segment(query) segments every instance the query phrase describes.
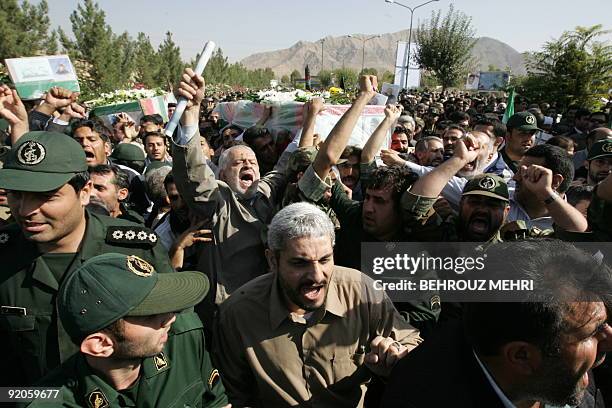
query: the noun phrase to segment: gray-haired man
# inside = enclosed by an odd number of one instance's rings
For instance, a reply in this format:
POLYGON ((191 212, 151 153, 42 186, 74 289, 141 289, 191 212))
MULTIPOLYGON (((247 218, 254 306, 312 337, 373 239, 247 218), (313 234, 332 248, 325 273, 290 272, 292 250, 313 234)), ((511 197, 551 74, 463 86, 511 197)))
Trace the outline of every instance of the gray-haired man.
POLYGON ((356 270, 335 266, 333 258, 334 227, 327 215, 316 207, 306 203, 297 203, 286 207, 274 217, 269 227, 266 255, 272 272, 255 279, 240 288, 221 305, 219 322, 215 335, 216 355, 230 401, 235 406, 298 406, 315 401, 322 406, 362 406, 366 383, 373 374, 385 377, 398 360, 420 343, 419 333, 402 318, 384 292, 375 290, 371 280, 356 270))

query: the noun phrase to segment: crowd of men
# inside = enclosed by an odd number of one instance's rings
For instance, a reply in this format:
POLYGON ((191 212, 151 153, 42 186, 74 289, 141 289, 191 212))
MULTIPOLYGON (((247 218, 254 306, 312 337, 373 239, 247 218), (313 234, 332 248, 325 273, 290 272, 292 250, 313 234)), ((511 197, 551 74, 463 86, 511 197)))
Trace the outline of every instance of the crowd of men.
POLYGON ((593 112, 573 105, 560 112, 554 104, 516 99, 516 112, 502 123, 506 103, 494 97, 456 92, 405 92, 384 109, 384 118, 363 146, 347 145, 362 112, 377 94, 377 77, 362 75, 355 99, 328 135, 315 134, 316 118, 326 107, 318 97, 304 104, 299 134, 266 127, 270 109, 251 127, 244 129, 221 120, 213 98, 206 98, 205 79, 186 68, 176 94, 188 102, 177 130, 169 138, 160 115, 146 115, 136 120, 125 113, 113 115, 110 127, 79 104, 78 94, 54 86, 37 102, 22 102, 15 90, 0 84, 0 115, 9 125, 3 135, 0 177, 0 255, 0 340, 4 364, 0 387, 59 387, 58 398, 21 403, 28 406, 105 407, 151 406, 256 407, 612 407, 612 370, 603 359, 612 348, 612 329, 608 323, 612 292, 610 261, 577 248, 570 242, 607 242, 612 240, 612 135, 609 106, 593 112), (512 303, 454 303, 437 294, 424 301, 395 302, 362 271, 361 244, 376 242, 482 242, 494 268, 511 262, 517 275, 537 280, 544 295, 512 303))

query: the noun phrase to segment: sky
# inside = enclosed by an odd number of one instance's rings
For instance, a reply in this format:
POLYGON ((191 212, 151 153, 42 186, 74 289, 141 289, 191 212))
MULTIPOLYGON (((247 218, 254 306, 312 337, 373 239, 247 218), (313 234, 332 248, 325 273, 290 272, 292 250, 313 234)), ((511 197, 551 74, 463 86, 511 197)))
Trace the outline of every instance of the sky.
MULTIPOLYGON (((192 60, 206 41, 213 39, 232 63, 253 53, 288 48, 300 40, 315 41, 326 36, 340 36, 350 34, 382 34, 408 29, 410 24, 410 13, 408 9, 380 0, 313 0, 303 1, 281 0, 162 0, 96 0, 106 14, 106 20, 116 34, 127 30, 134 38, 141 31, 147 34, 155 47, 162 41, 166 31, 172 32, 174 41, 179 45, 184 60, 192 60)), ((506 43, 520 52, 540 50, 545 42, 558 38, 565 30, 572 30, 577 26, 604 25, 604 29, 612 29, 612 0, 440 0, 417 9, 414 14, 414 27, 431 15, 432 10, 442 9, 444 13, 450 4, 471 17, 477 36, 491 37, 506 43)), ((67 32, 71 32, 69 14, 76 8, 77 0, 48 0, 51 26, 60 26, 67 32)), ((405 5, 414 7, 427 0, 397 0, 405 5)))

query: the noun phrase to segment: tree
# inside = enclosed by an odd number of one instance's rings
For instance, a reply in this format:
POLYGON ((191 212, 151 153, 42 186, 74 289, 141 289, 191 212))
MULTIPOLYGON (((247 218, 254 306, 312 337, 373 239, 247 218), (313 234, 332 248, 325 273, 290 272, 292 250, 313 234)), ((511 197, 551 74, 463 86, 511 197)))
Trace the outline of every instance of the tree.
POLYGON ((296 81, 301 78, 301 76, 300 72, 294 69, 291 73, 290 76, 291 83, 295 86, 296 81))
POLYGON ((318 74, 318 78, 322 87, 325 88, 329 88, 332 84, 332 72, 328 70, 321 70, 318 74))
POLYGON ((395 77, 394 73, 391 72, 387 70, 385 70, 382 75, 383 76, 379 79, 379 83, 385 83, 383 82, 390 83, 394 83, 394 77, 395 77))
POLYGON ((215 52, 211 57, 204 71, 204 77, 208 83, 214 84, 219 83, 228 83, 229 78, 228 71, 229 65, 227 57, 224 56, 221 48, 217 48, 215 52))
POLYGON ((612 89, 612 45, 608 42, 598 42, 597 38, 611 32, 602 30, 601 24, 590 27, 576 27, 575 31, 564 32, 560 38, 546 43, 541 51, 529 55, 527 60, 528 76, 519 82, 519 92, 530 100, 557 102, 557 106, 562 109, 574 104, 589 108, 597 108, 600 104, 600 98, 607 96, 609 89, 612 89))
POLYGON ((168 31, 164 40, 158 48, 157 57, 159 64, 158 71, 155 77, 156 81, 161 85, 165 87, 172 88, 172 86, 180 77, 185 66, 180 55, 180 49, 174 42, 172 38, 172 33, 168 31))
POLYGON ((141 32, 139 32, 134 45, 134 78, 135 82, 142 83, 148 88, 153 88, 160 85, 156 80, 155 77, 159 69, 159 64, 156 52, 152 45, 148 36, 141 32))
POLYGON ((336 82, 340 87, 343 82, 345 89, 351 89, 355 87, 357 83, 358 77, 357 71, 350 68, 339 68, 333 71, 336 82))
POLYGON ((291 81, 289 77, 290 76, 284 75, 281 78, 281 83, 284 84, 290 84, 291 81))
POLYGON ((476 41, 474 37, 476 33, 471 24, 471 18, 459 11, 455 11, 451 3, 448 13, 442 18, 440 10, 433 12, 430 20, 425 22, 418 28, 416 36, 418 47, 416 54, 416 60, 420 67, 430 71, 439 81, 444 89, 454 85, 467 74, 472 57, 470 53, 476 41))
POLYGON ((57 43, 53 33, 49 34, 49 28, 48 5, 46 0, 41 1, 38 5, 32 5, 25 0, 20 4, 15 0, 1 0, 0 5, 0 62, 7 58, 24 57, 45 54, 53 54, 57 52, 57 43), (53 47, 53 40, 55 40, 55 47, 53 47))
POLYGON ((62 30, 58 29, 61 44, 65 51, 70 55, 79 70, 79 79, 84 99, 97 96, 101 92, 106 92, 127 86, 130 81, 131 56, 132 50, 129 37, 126 32, 120 36, 116 36, 109 25, 105 21, 105 14, 93 0, 85 0, 83 5, 79 4, 70 17, 74 40, 70 39, 62 30))

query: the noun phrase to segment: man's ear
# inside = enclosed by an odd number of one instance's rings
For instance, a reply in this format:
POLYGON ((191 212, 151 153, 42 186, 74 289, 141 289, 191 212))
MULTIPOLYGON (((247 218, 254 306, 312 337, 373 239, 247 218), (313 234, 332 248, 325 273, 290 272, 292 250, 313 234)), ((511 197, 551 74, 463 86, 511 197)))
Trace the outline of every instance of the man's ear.
POLYGON ((269 268, 271 272, 276 273, 278 270, 278 263, 275 252, 269 249, 265 249, 265 254, 268 264, 269 268))
POLYGON ((105 142, 104 145, 105 154, 107 157, 110 156, 110 155, 112 151, 112 147, 110 142, 105 142))
POLYGON ((83 354, 89 355, 93 357, 97 357, 106 358, 111 356, 114 352, 114 343, 110 336, 102 332, 97 332, 87 336, 81 343, 80 350, 83 354))
POLYGON ((118 191, 117 195, 118 201, 122 201, 126 199, 127 198, 129 194, 129 190, 126 188, 120 188, 118 191))
POLYGON ((564 177, 560 174, 553 174, 552 181, 552 186, 553 190, 557 191, 559 187, 563 182, 564 181, 564 177))
POLYGON ((86 206, 88 205, 90 201, 90 197, 93 186, 93 184, 91 180, 89 180, 83 187, 80 191, 79 193, 79 197, 82 206, 86 206))
POLYGON ((505 365, 510 369, 512 373, 523 376, 531 376, 541 367, 543 358, 542 354, 538 347, 530 343, 521 341, 513 341, 505 344, 501 346, 500 353, 505 365))

